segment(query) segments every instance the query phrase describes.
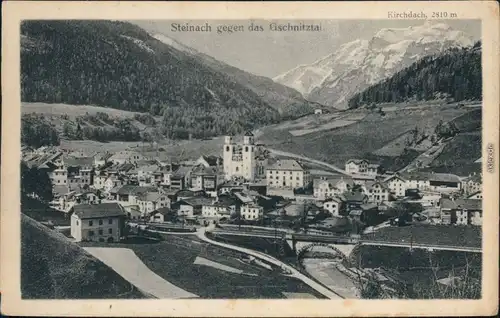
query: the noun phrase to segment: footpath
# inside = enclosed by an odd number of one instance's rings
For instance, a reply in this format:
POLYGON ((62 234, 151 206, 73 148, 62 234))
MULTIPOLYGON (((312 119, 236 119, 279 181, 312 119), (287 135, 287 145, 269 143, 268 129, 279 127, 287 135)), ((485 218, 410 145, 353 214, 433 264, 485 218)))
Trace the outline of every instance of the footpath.
POLYGON ((125 248, 112 248, 86 247, 85 250, 100 260, 144 293, 156 298, 163 299, 198 298, 198 296, 182 289, 165 280, 150 270, 137 256, 131 249, 125 248))

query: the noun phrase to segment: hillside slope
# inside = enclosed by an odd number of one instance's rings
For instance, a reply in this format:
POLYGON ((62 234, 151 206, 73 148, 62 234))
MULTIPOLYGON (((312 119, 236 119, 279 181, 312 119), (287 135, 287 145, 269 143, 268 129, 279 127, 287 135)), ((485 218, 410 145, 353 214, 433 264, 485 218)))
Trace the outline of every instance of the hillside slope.
POLYGON ((61 234, 51 230, 30 218, 22 214, 21 223, 21 286, 22 298, 29 299, 99 299, 122 298, 145 298, 142 294, 115 272, 101 262, 88 254, 76 244, 70 242, 61 234))
POLYGON ((305 100, 299 92, 294 89, 275 82, 269 78, 252 74, 222 62, 208 55, 195 50, 182 44, 175 40, 160 33, 156 33, 152 35, 160 41, 192 56, 197 58, 206 65, 214 70, 228 75, 233 80, 251 90, 281 114, 283 118, 296 118, 312 112, 314 107, 321 107, 317 103, 313 103, 305 100))
POLYGON ((463 32, 455 30, 446 24, 427 21, 423 25, 415 27, 382 29, 370 39, 359 39, 342 45, 333 53, 307 65, 301 65, 273 79, 277 82, 292 87, 302 92, 307 99, 326 105, 338 108, 346 108, 348 99, 358 92, 390 76, 426 56, 435 54, 454 47, 466 47, 474 45, 472 39, 463 32))
POLYGON ((228 133, 237 133, 261 125, 276 122, 280 117, 279 113, 254 92, 225 74, 205 65, 200 59, 169 46, 154 38, 142 29, 129 23, 110 21, 24 21, 21 27, 22 38, 21 67, 22 101, 101 106, 139 112, 149 112, 153 115, 163 115, 162 133, 170 137, 183 138, 190 132, 195 136, 210 136, 228 133))
POLYGON ((455 48, 435 56, 428 56, 395 74, 389 78, 370 87, 352 97, 349 101, 349 108, 356 108, 363 105, 393 102, 397 103, 409 100, 431 100, 444 97, 454 101, 471 100, 480 100, 482 95, 481 52, 481 43, 477 42, 472 48, 455 48))

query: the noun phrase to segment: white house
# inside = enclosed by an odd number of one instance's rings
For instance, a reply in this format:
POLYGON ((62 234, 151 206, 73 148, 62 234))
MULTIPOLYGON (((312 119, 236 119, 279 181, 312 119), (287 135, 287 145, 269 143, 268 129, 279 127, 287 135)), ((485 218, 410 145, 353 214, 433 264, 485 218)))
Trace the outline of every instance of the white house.
POLYGON ((207 168, 212 167, 218 167, 223 165, 223 160, 221 157, 217 156, 211 156, 203 155, 199 157, 195 164, 195 166, 202 165, 207 168))
POLYGON ((130 151, 126 150, 127 151, 120 151, 114 154, 110 157, 107 160, 116 164, 121 164, 128 163, 135 164, 140 161, 144 160, 146 158, 141 154, 139 153, 134 151, 130 151))
POLYGON ((142 214, 147 214, 155 210, 166 207, 170 207, 170 200, 167 195, 159 192, 148 192, 137 196, 137 203, 142 214))
POLYGON ((288 159, 284 160, 277 160, 274 164, 267 168, 266 172, 266 176, 267 186, 270 188, 293 189, 307 186, 311 182, 311 178, 308 170, 307 170, 298 162, 295 160, 288 159))
POLYGON ((441 220, 442 224, 472 225, 481 226, 482 224, 482 200, 466 199, 448 199, 444 198, 440 200, 440 206, 441 220))
POLYGON ((436 191, 442 193, 451 193, 460 191, 462 186, 462 182, 458 176, 451 174, 444 173, 424 172, 413 172, 411 173, 402 174, 402 177, 407 180, 407 189, 416 189, 428 191, 436 191))
POLYGON ((336 197, 331 197, 326 200, 325 200, 323 204, 323 208, 324 210, 329 212, 331 215, 336 217, 340 216, 339 213, 342 202, 342 200, 340 198, 336 197))
POLYGON ((317 198, 323 200, 345 192, 350 190, 354 184, 353 178, 341 176, 336 178, 329 178, 313 179, 313 195, 317 198))
POLYGON ((228 206, 228 205, 217 202, 215 202, 215 203, 203 205, 202 208, 202 215, 203 217, 214 218, 220 218, 225 217, 229 218, 231 215, 235 213, 235 206, 228 206))
POLYGON ((93 187, 96 189, 101 189, 105 188, 105 183, 108 178, 109 177, 104 174, 99 173, 99 174, 94 176, 93 181, 93 187))
POLYGON ((111 154, 107 152, 103 153, 98 153, 94 155, 94 167, 97 168, 102 167, 107 164, 109 159, 112 155, 112 154, 111 154))
POLYGON ((359 174, 366 173, 368 166, 369 162, 363 159, 351 159, 346 162, 345 167, 345 171, 350 174, 359 174))
POLYGON ((115 176, 109 176, 104 183, 104 188, 103 186, 104 191, 108 192, 112 190, 111 189, 118 187, 120 187, 126 184, 125 180, 123 178, 115 176))
POLYGON ((468 177, 464 180, 462 182, 462 187, 464 191, 465 194, 468 195, 482 191, 482 178, 481 174, 475 174, 468 177))
POLYGON ((263 207, 255 204, 247 204, 242 206, 241 205, 240 213, 242 218, 246 220, 257 220, 262 218, 263 217, 264 209, 263 207))
POLYGON ((73 206, 69 213, 71 214, 71 235, 77 242, 84 241, 116 242, 120 240, 124 226, 124 220, 126 215, 122 207, 117 203, 103 203, 95 205, 85 204, 73 206))
POLYGON ((384 178, 384 182, 388 187, 393 194, 397 197, 404 197, 407 187, 407 180, 396 174, 389 177, 385 179, 384 178))
POLYGON ((314 112, 314 114, 322 114, 323 113, 322 109, 315 109, 314 112))
POLYGON ((160 208, 150 213, 150 222, 156 222, 161 223, 166 222, 167 218, 167 217, 171 212, 170 208, 164 207, 162 208, 160 208))
POLYGON ((384 183, 377 181, 373 182, 367 182, 363 187, 365 194, 369 196, 368 197, 370 203, 376 203, 378 204, 389 201, 390 190, 389 189, 384 183))

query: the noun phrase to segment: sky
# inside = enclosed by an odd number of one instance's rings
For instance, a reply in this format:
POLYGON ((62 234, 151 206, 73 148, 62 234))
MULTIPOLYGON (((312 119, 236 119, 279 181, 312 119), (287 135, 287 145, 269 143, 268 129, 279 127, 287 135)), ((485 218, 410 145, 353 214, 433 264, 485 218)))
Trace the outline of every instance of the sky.
MULTIPOLYGON (((423 24, 424 20, 316 20, 312 21, 300 20, 305 24, 321 24, 321 31, 313 32, 273 32, 269 30, 269 24, 277 21, 251 20, 221 20, 199 21, 182 20, 140 21, 130 21, 153 33, 161 33, 176 40, 181 43, 233 66, 252 73, 272 78, 285 72, 301 64, 309 64, 333 52, 342 44, 358 39, 371 39, 381 28, 404 28, 423 24), (212 32, 174 32, 171 23, 177 23, 195 25, 202 25, 208 22, 212 27, 212 32), (245 32, 224 33, 218 34, 217 25, 244 25, 245 32), (265 29, 261 32, 251 32, 246 30, 252 22, 257 25, 262 25, 265 29)), ((460 30, 471 36, 475 40, 480 40, 481 28, 480 20, 444 20, 439 22, 443 22, 455 29, 460 30)), ((292 22, 296 24, 300 21, 278 21, 282 23, 292 22)))

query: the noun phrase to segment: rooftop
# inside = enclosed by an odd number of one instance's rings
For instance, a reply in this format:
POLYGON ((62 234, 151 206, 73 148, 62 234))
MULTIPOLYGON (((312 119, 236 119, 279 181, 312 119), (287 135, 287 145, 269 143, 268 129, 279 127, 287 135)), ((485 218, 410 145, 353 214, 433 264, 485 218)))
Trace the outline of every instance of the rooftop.
POLYGON ((65 157, 64 156, 63 161, 66 166, 73 167, 89 167, 93 166, 94 160, 92 157, 65 157))
POLYGON ((316 187, 325 182, 327 182, 328 183, 330 187, 336 187, 339 182, 344 182, 347 184, 353 186, 354 182, 352 178, 347 176, 340 176, 336 177, 322 178, 317 178, 313 180, 313 187, 316 187))
POLYGON ((367 181, 365 184, 366 188, 369 188, 367 189, 374 187, 376 185, 380 185, 380 187, 384 189, 388 189, 387 185, 385 183, 377 181, 367 181))
POLYGON ((95 154, 94 159, 97 160, 101 160, 105 161, 109 159, 113 154, 106 152, 104 153, 99 153, 95 154))
POLYGON ((364 163, 368 163, 368 161, 364 159, 350 159, 345 163, 347 164, 351 163, 360 164, 364 162, 364 163))
POLYGON ((164 207, 160 208, 151 212, 151 214, 155 214, 159 213, 163 215, 166 215, 170 213, 171 211, 171 209, 167 207, 164 207))
POLYGON ((93 205, 89 204, 85 204, 77 205, 73 206, 71 210, 81 219, 99 218, 114 217, 118 217, 125 216, 123 209, 118 203, 102 203, 93 205))
POLYGON ((348 192, 341 195, 340 198, 344 200, 345 201, 354 201, 361 202, 367 199, 367 196, 364 194, 359 192, 353 193, 348 192))
POLYGON ((212 204, 213 200, 214 199, 203 197, 194 197, 192 198, 184 199, 177 201, 179 202, 183 202, 189 205, 194 206, 199 206, 208 205, 212 204))
POLYGON ((132 151, 128 151, 124 150, 126 151, 120 151, 112 155, 109 159, 110 160, 126 160, 131 158, 132 157, 137 156, 140 158, 142 158, 142 154, 141 156, 138 152, 132 151))
POLYGON ((147 186, 126 185, 125 185, 121 187, 120 188, 116 193, 120 195, 140 195, 149 192, 158 192, 158 191, 157 187, 147 186))
POLYGON ((476 199, 461 199, 461 198, 453 200, 451 199, 443 198, 441 199, 440 200, 440 205, 442 209, 457 209, 478 210, 482 210, 482 200, 476 199))
POLYGON ((214 175, 218 173, 217 168, 218 167, 207 167, 201 164, 193 168, 192 173, 192 174, 197 175, 214 175))
POLYGON ((173 173, 172 177, 175 177, 180 178, 185 176, 190 172, 192 168, 190 167, 185 166, 181 166, 173 173))
POLYGON ((138 200, 142 201, 155 202, 159 200, 162 196, 163 195, 158 192, 147 192, 139 195, 138 200))
POLYGON ((221 157, 212 155, 203 155, 199 158, 202 159, 210 165, 208 166, 217 166, 218 164, 222 164, 223 159, 221 157))
POLYGON ((305 170, 303 166, 298 162, 296 160, 290 159, 285 159, 283 160, 279 160, 273 164, 268 167, 267 170, 286 170, 299 171, 303 171, 305 170))
POLYGON ((460 178, 457 175, 444 173, 424 172, 412 172, 410 173, 406 173, 402 174, 403 178, 405 178, 408 180, 424 180, 440 182, 460 182, 460 178))

